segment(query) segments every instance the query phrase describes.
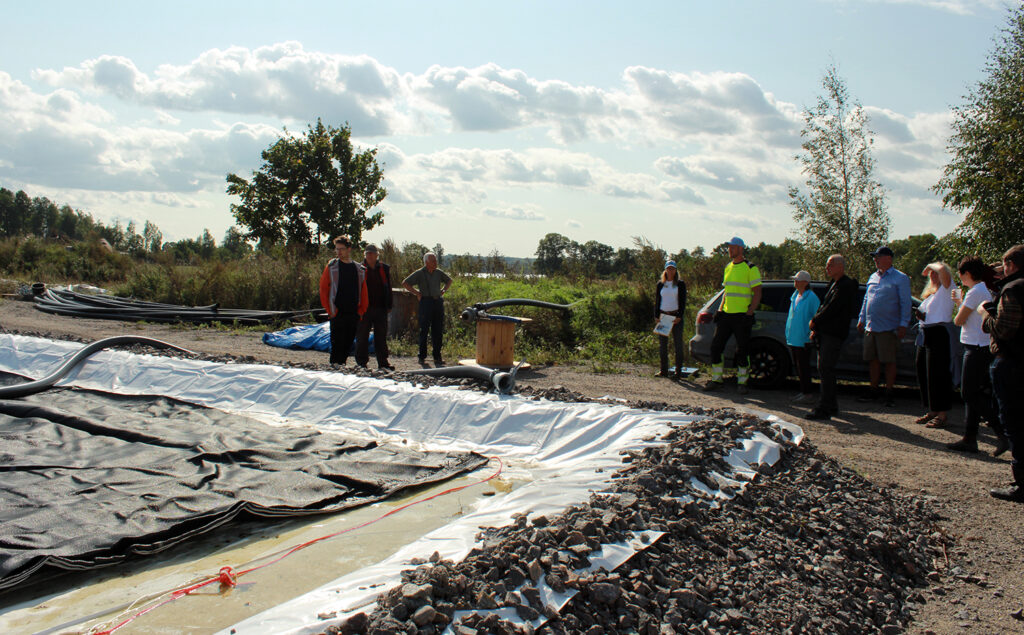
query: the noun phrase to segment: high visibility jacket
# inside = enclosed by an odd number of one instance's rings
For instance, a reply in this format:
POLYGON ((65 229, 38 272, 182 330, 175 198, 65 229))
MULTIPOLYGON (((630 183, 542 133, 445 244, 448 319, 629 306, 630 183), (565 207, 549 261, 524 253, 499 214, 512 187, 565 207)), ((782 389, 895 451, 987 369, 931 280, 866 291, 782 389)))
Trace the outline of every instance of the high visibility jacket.
POLYGON ((723 281, 724 295, 721 310, 727 313, 743 313, 747 311, 750 305, 753 293, 753 288, 761 284, 760 274, 758 269, 745 260, 737 264, 730 262, 725 268, 723 281))

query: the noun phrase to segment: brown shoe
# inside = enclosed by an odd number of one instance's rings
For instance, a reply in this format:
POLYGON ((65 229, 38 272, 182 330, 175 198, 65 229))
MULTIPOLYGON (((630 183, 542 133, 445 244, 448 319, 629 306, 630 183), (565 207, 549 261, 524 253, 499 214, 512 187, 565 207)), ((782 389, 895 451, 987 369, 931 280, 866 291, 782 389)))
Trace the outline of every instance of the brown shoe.
POLYGON ((978 448, 976 440, 971 440, 964 438, 957 442, 949 444, 945 447, 950 450, 971 453, 978 453, 978 448))
POLYGON ((1009 448, 1009 443, 1005 436, 1000 433, 997 439, 996 446, 992 454, 993 457, 997 457, 1001 455, 1006 452, 1009 448))

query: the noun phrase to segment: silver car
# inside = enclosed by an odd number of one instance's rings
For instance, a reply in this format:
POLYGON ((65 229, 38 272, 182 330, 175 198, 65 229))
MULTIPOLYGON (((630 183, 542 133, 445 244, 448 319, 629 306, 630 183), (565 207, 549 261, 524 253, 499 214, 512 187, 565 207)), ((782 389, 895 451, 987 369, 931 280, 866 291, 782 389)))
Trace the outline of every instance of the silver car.
MULTIPOLYGON (((767 280, 762 283, 762 296, 749 346, 750 366, 750 384, 764 387, 778 387, 794 370, 785 337, 785 327, 794 286, 792 280, 767 280)), ((701 309, 696 318, 696 332, 689 342, 691 359, 710 364, 710 352, 714 329, 713 318, 721 303, 723 291, 719 291, 701 309)), ((838 378, 868 381, 868 364, 862 360, 863 336, 858 331, 853 318, 849 335, 844 342, 837 368, 838 378)), ((915 341, 919 328, 916 318, 912 317, 910 326, 901 342, 897 362, 898 367, 897 380, 901 384, 916 385, 915 354, 915 341)), ((724 353, 725 365, 732 365, 736 347, 734 338, 730 338, 724 353)), ((830 283, 814 281, 809 286, 822 300, 830 283)), ((866 287, 861 283, 856 306, 861 306, 866 287)), ((817 369, 816 350, 812 349, 812 368, 817 369)), ((916 309, 921 302, 914 297, 912 306, 916 309)))

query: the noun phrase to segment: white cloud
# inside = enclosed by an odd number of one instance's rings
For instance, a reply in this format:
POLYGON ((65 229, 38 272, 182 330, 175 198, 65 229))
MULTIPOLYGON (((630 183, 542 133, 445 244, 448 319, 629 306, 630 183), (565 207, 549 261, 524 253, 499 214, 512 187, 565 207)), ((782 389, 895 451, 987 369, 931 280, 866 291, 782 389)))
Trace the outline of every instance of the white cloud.
POLYGON ((565 223, 566 227, 574 229, 581 229, 584 225, 580 221, 573 219, 568 219, 565 223))
POLYGON ((770 187, 786 183, 788 174, 784 174, 769 165, 750 161, 741 157, 725 156, 698 156, 684 157, 661 157, 655 161, 655 167, 667 175, 676 177, 688 182, 701 184, 727 191, 750 192, 761 192, 770 187))
POLYGON ((525 209, 521 207, 512 206, 499 209, 497 208, 486 208, 482 210, 485 215, 495 218, 518 221, 543 221, 548 219, 545 216, 532 209, 525 209))
POLYGON ((685 202, 703 206, 707 203, 704 197, 692 188, 688 186, 671 183, 664 183, 660 186, 662 192, 667 200, 674 202, 685 202))
POLYGON ((922 6, 928 8, 960 15, 971 15, 976 13, 980 10, 1003 10, 1006 5, 1004 0, 868 0, 876 3, 899 4, 906 4, 922 6))
POLYGON ((320 116, 333 125, 347 120, 359 135, 374 136, 391 132, 403 117, 393 107, 401 98, 404 84, 398 73, 368 56, 343 56, 307 51, 298 42, 285 42, 250 50, 246 48, 210 49, 185 65, 162 65, 151 74, 140 71, 132 61, 124 57, 105 55, 59 71, 42 69, 33 73, 36 79, 58 86, 68 86, 116 97, 125 101, 165 109, 191 112, 204 111, 265 115, 311 121, 320 116))

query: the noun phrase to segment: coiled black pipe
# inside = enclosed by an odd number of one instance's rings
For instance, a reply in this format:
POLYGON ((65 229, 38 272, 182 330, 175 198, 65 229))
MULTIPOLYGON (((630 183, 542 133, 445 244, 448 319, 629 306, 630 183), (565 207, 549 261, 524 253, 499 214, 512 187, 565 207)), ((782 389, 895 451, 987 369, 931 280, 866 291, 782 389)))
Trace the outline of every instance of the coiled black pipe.
POLYGON ((302 318, 315 317, 323 312, 319 310, 281 311, 267 311, 236 309, 221 309, 218 304, 196 307, 142 301, 114 296, 101 296, 58 290, 46 290, 42 295, 35 298, 35 308, 44 312, 75 317, 122 320, 126 321, 139 320, 161 323, 173 323, 186 322, 202 324, 211 323, 238 323, 244 325, 257 325, 302 318))
POLYGON ((44 391, 51 387, 87 358, 98 351, 115 346, 135 344, 141 344, 153 347, 170 349, 189 354, 193 352, 161 340, 140 336, 126 335, 107 338, 91 343, 75 353, 62 365, 54 372, 48 376, 37 380, 10 386, 0 387, 0 399, 16 399, 44 391))
POLYGON ((469 378, 491 383, 500 394, 509 394, 513 389, 515 384, 514 373, 492 369, 476 365, 468 366, 455 366, 404 371, 407 374, 415 375, 438 376, 453 378, 469 378))

